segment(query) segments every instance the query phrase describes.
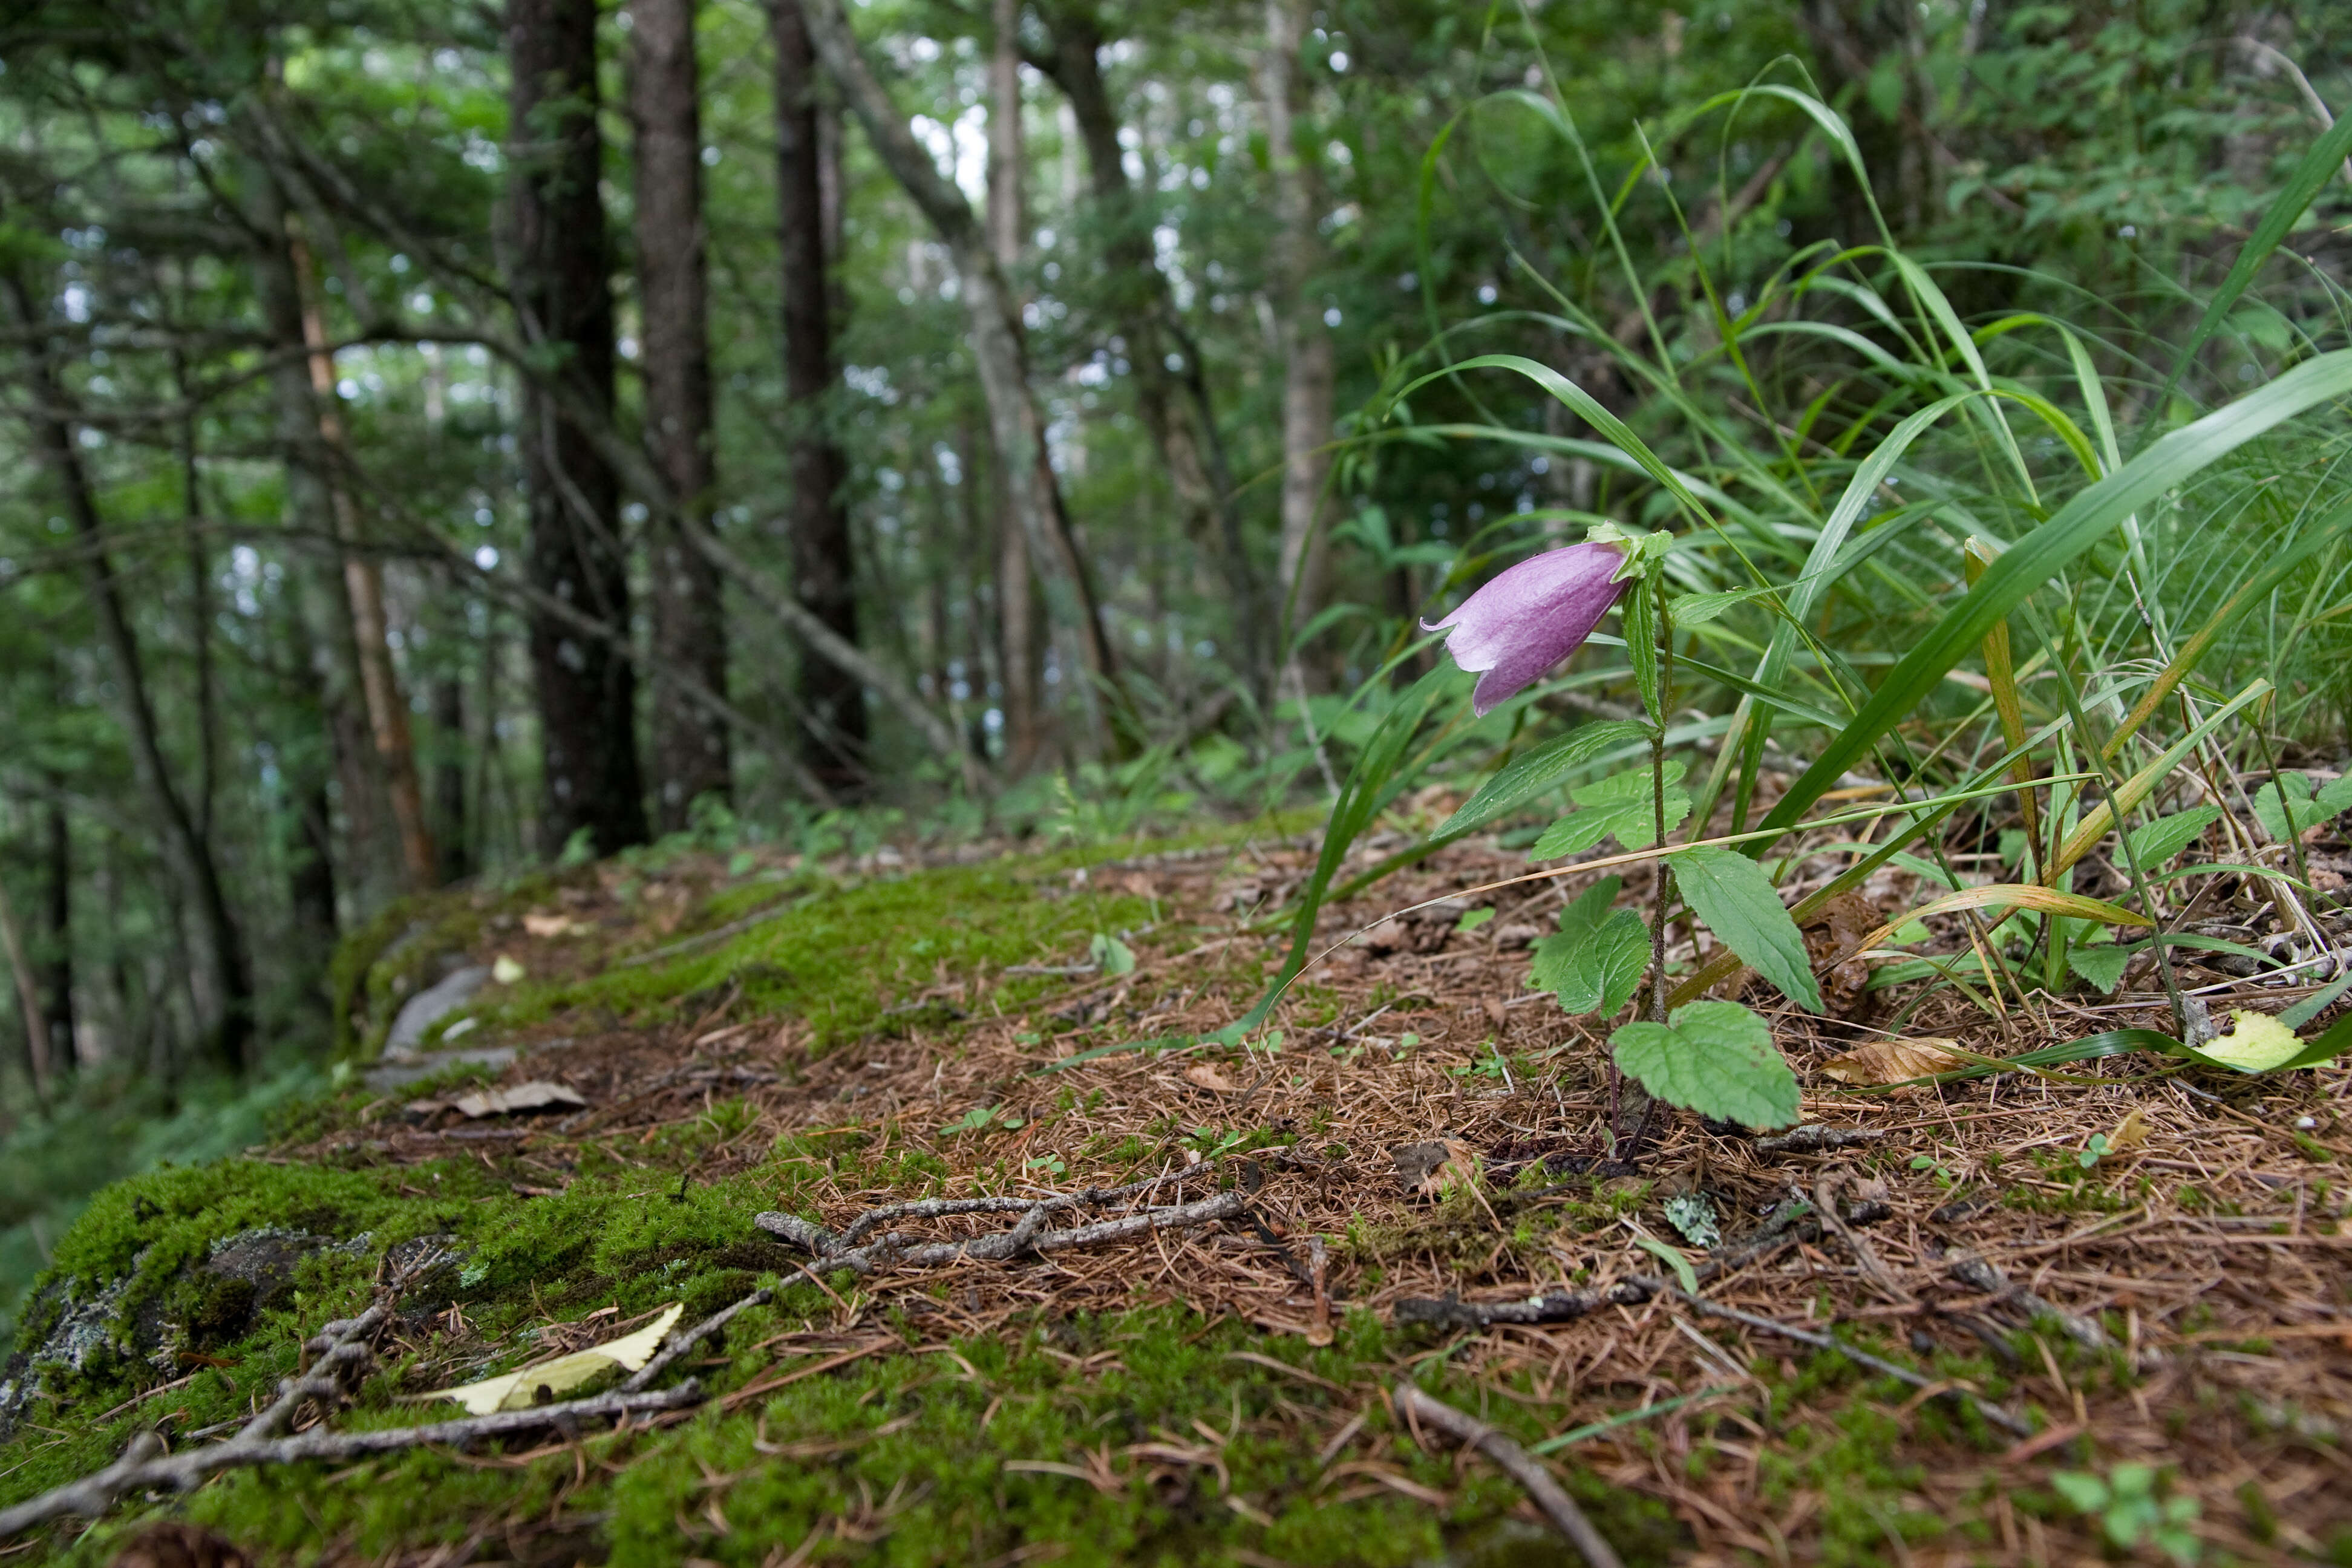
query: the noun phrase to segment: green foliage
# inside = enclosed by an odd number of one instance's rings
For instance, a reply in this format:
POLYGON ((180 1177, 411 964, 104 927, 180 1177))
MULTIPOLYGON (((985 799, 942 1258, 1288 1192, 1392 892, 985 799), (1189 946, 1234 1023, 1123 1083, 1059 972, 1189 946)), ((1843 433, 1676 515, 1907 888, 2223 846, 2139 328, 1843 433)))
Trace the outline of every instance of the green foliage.
MULTIPOLYGON (((1657 805, 1651 773, 1645 771, 1620 773, 1591 784, 1573 786, 1569 794, 1581 809, 1554 822, 1528 853, 1531 860, 1552 859, 1578 854, 1612 834, 1627 852, 1647 848, 1656 841, 1657 805)), ((1690 796, 1676 785, 1684 772, 1684 763, 1673 760, 1664 768, 1664 828, 1671 833, 1690 814, 1690 796)))
POLYGON ((1714 847, 1700 847, 1678 852, 1671 858, 1676 887, 1695 912, 1726 945, 1790 999, 1815 1012, 1823 1005, 1801 933, 1761 867, 1736 851, 1714 847))
POLYGON ((2131 857, 2144 867, 2153 869, 2168 866, 2182 850, 2197 840, 2221 815, 2220 806, 2203 805, 2157 819, 2132 830, 2128 836, 2131 857))
POLYGON ((1613 721, 1582 725, 1517 757, 1488 779, 1433 835, 1443 839, 1460 836, 1530 803, 1612 752, 1630 746, 1643 738, 1643 728, 1631 722, 1613 721))
POLYGON ((2291 771, 2263 785, 2253 797, 2256 816, 2272 840, 2281 842, 2329 821, 2352 806, 2352 774, 2338 777, 2315 795, 2307 775, 2291 771))
POLYGON ((2166 1496, 2158 1469, 2148 1465, 2126 1462, 2115 1465, 2104 1478, 2085 1471, 2058 1471, 2051 1477, 2052 1487, 2075 1511, 2096 1518, 2108 1541, 2119 1551, 2130 1552, 2150 1543, 2180 1565, 2199 1561, 2203 1544, 2193 1530, 2202 1510, 2197 1498, 2185 1494, 2166 1496))
POLYGON ((1614 876, 1605 878, 1560 911, 1558 932, 1534 944, 1531 985, 1558 994, 1562 1008, 1572 1015, 1596 1014, 1604 1018, 1614 1017, 1633 993, 1649 955, 1649 936, 1634 911, 1610 910, 1622 882, 1614 876))
POLYGON ((1711 1118, 1736 1121, 1760 1131, 1793 1125, 1801 1118, 1801 1097, 1796 1077, 1774 1044, 1769 1026, 1752 1011, 1731 1002, 1697 1002, 1675 1010, 1666 1025, 1640 1021, 1620 1026, 1612 1037, 1612 1050, 1618 1066, 1657 1098, 1711 1118))

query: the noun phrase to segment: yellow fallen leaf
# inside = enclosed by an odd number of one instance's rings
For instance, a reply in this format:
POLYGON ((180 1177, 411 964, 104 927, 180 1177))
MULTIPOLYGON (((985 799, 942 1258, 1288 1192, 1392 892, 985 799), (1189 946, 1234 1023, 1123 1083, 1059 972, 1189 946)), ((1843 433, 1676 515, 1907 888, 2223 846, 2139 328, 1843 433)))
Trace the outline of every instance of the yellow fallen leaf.
POLYGON ((1202 1062, 1187 1066, 1182 1075, 1187 1081, 1198 1087, 1221 1094, 1235 1093, 1235 1087, 1214 1064, 1202 1062))
POLYGON ((2232 1010, 2233 1031, 2209 1042, 2201 1048, 2204 1056, 2250 1075, 2268 1070, 2292 1059, 2303 1050, 2305 1043, 2274 1017, 2242 1009, 2232 1010))
POLYGON ((1824 1075, 1842 1082, 1861 1085, 1887 1085, 1957 1070, 1968 1065, 1966 1058, 1956 1052, 1956 1041, 1933 1037, 1871 1042, 1828 1060, 1820 1069, 1824 1075))
POLYGON ((2147 1142, 2148 1130, 2141 1110, 2134 1109, 2128 1112, 2107 1136, 2107 1149, 2112 1154, 2144 1147, 2147 1142))
POLYGON ((491 978, 499 984, 511 985, 524 978, 527 973, 523 965, 509 956, 501 954, 495 961, 492 966, 491 978))
POLYGON ((463 1405, 474 1415, 487 1415, 501 1410, 519 1410, 560 1398, 614 1367, 635 1372, 648 1363, 683 1311, 683 1303, 674 1303, 649 1326, 625 1337, 549 1362, 467 1384, 434 1391, 417 1397, 426 1399, 448 1398, 463 1405))
POLYGON ((527 934, 544 938, 560 937, 569 934, 578 928, 571 917, 561 914, 543 914, 530 912, 523 915, 522 923, 527 934))

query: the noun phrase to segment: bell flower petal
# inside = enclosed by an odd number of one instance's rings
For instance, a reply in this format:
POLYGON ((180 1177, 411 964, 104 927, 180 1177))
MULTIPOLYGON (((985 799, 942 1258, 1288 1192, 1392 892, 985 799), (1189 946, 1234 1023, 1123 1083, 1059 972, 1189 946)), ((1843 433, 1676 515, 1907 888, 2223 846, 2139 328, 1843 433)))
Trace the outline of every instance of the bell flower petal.
POLYGON ((1480 717, 1550 670, 1586 640, 1628 584, 1614 579, 1626 553, 1612 542, 1589 542, 1545 552, 1508 568, 1475 592, 1443 621, 1422 624, 1424 631, 1450 630, 1446 649, 1461 669, 1482 674, 1473 694, 1473 711, 1480 717))

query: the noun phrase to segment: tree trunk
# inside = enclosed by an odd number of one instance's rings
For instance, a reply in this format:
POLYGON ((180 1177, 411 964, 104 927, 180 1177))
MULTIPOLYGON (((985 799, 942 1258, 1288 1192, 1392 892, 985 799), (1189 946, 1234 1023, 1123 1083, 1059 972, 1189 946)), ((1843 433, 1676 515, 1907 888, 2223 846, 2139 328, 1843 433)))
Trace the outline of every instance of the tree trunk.
POLYGON ((473 872, 474 861, 468 832, 467 810, 467 736, 463 683, 454 672, 436 681, 432 689, 433 721, 441 741, 433 765, 432 804, 435 816, 435 839, 438 854, 438 881, 445 886, 463 879, 473 872))
MULTIPOLYGON (((1004 462, 991 462, 988 470, 999 551, 996 563, 1002 665, 1006 673, 1004 772, 1012 778, 1025 774, 1034 764, 1045 739, 1043 684, 1044 628, 1040 619, 1027 534, 1015 520, 1015 500, 1004 462)), ((989 68, 988 151, 985 222, 990 251, 1000 272, 1009 279, 1020 264, 1026 228, 1024 132, 1019 76, 1019 0, 992 0, 994 38, 989 68)))
POLYGON ((1284 363, 1279 578, 1283 623, 1293 635, 1320 610, 1325 589, 1327 539, 1317 522, 1330 459, 1324 448, 1331 438, 1335 372, 1332 344, 1312 287, 1320 260, 1318 229, 1324 198, 1316 158, 1303 142, 1297 121, 1306 89, 1298 55, 1309 6, 1307 0, 1266 0, 1267 38, 1261 71, 1275 190, 1275 265, 1280 353, 1284 363))
POLYGON ((108 658, 138 784, 163 837, 164 853, 194 918, 198 938, 190 980, 205 1005, 197 1026, 207 1053, 218 1065, 233 1072, 242 1071, 254 1025, 252 978, 242 935, 231 913, 209 840, 199 832, 163 754, 141 654, 106 544, 105 531, 69 427, 72 406, 37 338, 44 322, 20 277, 10 273, 5 286, 18 325, 28 337, 36 411, 31 417, 36 446, 58 484, 63 506, 80 549, 84 585, 108 658))
POLYGON ((1023 335, 1017 307, 979 220, 960 191, 939 172, 869 65, 838 0, 802 0, 802 8, 817 56, 861 123, 880 159, 914 202, 954 258, 970 329, 969 340, 988 408, 992 447, 1007 478, 1013 514, 1024 536, 1034 566, 1044 574, 1048 597, 1075 632, 1088 676, 1111 694, 1118 723, 1127 722, 1127 704, 1118 694, 1117 661, 1086 558, 1075 537, 1050 463, 1042 414, 1027 380, 1023 335))
POLYGON ((307 251, 299 241, 288 242, 319 438, 317 451, 339 549, 371 742, 399 837, 405 887, 414 893, 436 886, 436 861, 424 805, 406 702, 393 659, 380 563, 367 550, 352 481, 334 368, 312 282, 307 251))
POLYGON ((1186 330, 1150 242, 1150 214, 1137 198, 1123 164, 1118 117, 1102 76, 1098 54, 1106 39, 1090 0, 1075 0, 1048 9, 1053 48, 1035 63, 1063 89, 1085 149, 1097 230, 1105 264, 1101 281, 1112 317, 1128 343, 1139 416, 1160 453, 1190 539, 1216 551, 1234 608, 1234 625, 1244 674, 1265 696, 1271 679, 1266 623, 1255 571, 1247 552, 1238 497, 1196 343, 1186 330))
POLYGON ((309 367, 303 306, 288 231, 284 195, 266 170, 248 180, 247 227, 257 239, 252 252, 254 286, 269 341, 282 352, 272 356, 269 370, 277 438, 285 464, 288 509, 301 566, 295 589, 324 730, 339 785, 346 842, 342 863, 358 910, 371 910, 402 886, 402 858, 383 773, 370 763, 374 753, 333 500, 333 458, 326 449, 309 367))
MULTIPOLYGON (((557 362, 552 373, 598 417, 609 418, 614 400, 614 321, 600 179, 595 0, 508 0, 506 15, 510 69, 509 271, 514 304, 528 344, 557 362)), ((541 851, 553 857, 583 834, 597 854, 609 854, 648 837, 635 740, 634 668, 630 660, 544 610, 533 610, 529 628, 542 749, 541 851)), ((617 526, 617 480, 588 434, 562 412, 560 399, 531 376, 523 382, 521 445, 530 526, 526 574, 535 588, 611 626, 626 629, 630 617, 625 548, 617 526)))
MULTIPOLYGON (((788 525, 793 569, 793 593, 799 604, 844 641, 855 646, 859 638, 854 555, 845 497, 846 462, 830 429, 831 393, 835 382, 833 237, 838 227, 838 135, 825 131, 830 112, 819 100, 817 62, 800 0, 772 0, 784 350, 793 483, 788 525)), ((804 649, 796 672, 803 760, 834 794, 855 796, 866 787, 868 723, 862 683, 836 664, 804 649)))
POLYGON ((77 1062, 71 890, 72 858, 70 824, 64 801, 52 792, 44 803, 44 949, 39 978, 51 1064, 60 1069, 71 1069, 77 1062))
MULTIPOLYGON (((672 489, 678 509, 707 528, 712 519, 713 437, 695 0, 632 0, 627 90, 635 132, 636 271, 642 324, 645 426, 648 446, 672 489)), ((690 544, 684 521, 673 517, 656 520, 651 530, 654 669, 651 721, 656 822, 665 833, 685 828, 692 801, 707 793, 725 800, 731 793, 730 735, 725 721, 678 695, 660 673, 667 666, 688 669, 715 693, 727 689, 728 653, 721 579, 712 564, 690 544)))
POLYGON ((37 1099, 47 1104, 51 1069, 48 1025, 42 1004, 38 982, 27 949, 24 932, 4 884, 0 881, 0 948, 4 948, 14 983, 24 1034, 23 1065, 37 1099))

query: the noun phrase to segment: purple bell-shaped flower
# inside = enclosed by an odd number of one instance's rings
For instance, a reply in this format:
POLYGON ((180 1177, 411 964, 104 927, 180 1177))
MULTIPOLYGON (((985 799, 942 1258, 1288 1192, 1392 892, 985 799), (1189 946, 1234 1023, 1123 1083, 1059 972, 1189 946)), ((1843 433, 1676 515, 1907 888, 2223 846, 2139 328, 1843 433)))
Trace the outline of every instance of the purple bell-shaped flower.
POLYGON ((1462 670, 1482 673, 1473 693, 1473 712, 1481 717, 1551 669, 1586 641, 1631 581, 1618 578, 1629 552, 1616 542, 1592 542, 1548 552, 1509 567, 1475 592, 1449 616, 1435 624, 1422 622, 1423 631, 1450 630, 1446 649, 1462 670))

